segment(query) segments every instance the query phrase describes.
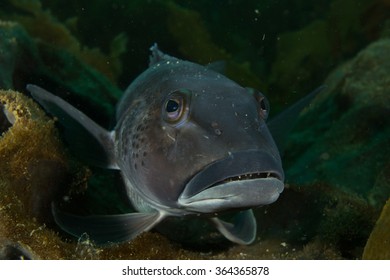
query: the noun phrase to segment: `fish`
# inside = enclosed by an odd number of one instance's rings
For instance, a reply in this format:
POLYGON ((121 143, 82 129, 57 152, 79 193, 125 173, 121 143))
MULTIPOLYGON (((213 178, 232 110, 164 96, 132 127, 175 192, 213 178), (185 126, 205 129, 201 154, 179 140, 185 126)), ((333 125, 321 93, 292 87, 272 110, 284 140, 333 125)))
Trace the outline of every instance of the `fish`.
MULTIPOLYGON (((112 215, 98 215, 80 216, 62 211, 54 203, 52 209, 54 218, 59 227, 70 234, 79 237, 86 233, 96 244, 126 242, 151 229, 168 217, 185 217, 200 216, 209 220, 224 237, 235 243, 245 245, 252 243, 256 239, 257 227, 253 209, 276 201, 284 189, 284 173, 279 149, 272 135, 272 129, 280 138, 283 134, 286 119, 276 117, 274 122, 267 123, 270 108, 266 97, 258 90, 243 87, 209 66, 201 65, 165 54, 155 44, 151 48, 149 67, 128 86, 116 107, 116 124, 113 130, 108 131, 61 98, 36 85, 28 84, 27 89, 35 100, 50 114, 56 117, 65 130, 68 141, 79 147, 79 156, 99 166, 120 171, 128 197, 136 212, 112 215), (233 219, 223 220, 220 213, 233 212, 233 219)), ((316 93, 316 91, 287 110, 289 122, 306 106, 316 93)))

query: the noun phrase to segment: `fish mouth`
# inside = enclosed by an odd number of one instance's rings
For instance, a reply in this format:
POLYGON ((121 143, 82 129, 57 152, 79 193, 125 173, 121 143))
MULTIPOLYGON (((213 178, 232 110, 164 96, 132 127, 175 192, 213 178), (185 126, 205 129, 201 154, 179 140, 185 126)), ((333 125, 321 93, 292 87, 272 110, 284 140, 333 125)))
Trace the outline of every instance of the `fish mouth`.
POLYGON ((180 206, 190 211, 205 213, 212 213, 224 211, 232 209, 242 209, 256 207, 269 204, 277 200, 284 187, 284 175, 280 159, 274 157, 268 152, 253 150, 232 153, 227 157, 209 164, 203 169, 192 177, 186 185, 178 200, 180 206))
POLYGON ((248 180, 253 180, 263 178, 275 178, 281 180, 279 175, 277 173, 267 172, 255 172, 257 173, 252 173, 242 174, 226 178, 222 180, 217 182, 209 187, 207 188, 210 188, 219 185, 228 183, 233 182, 248 180))

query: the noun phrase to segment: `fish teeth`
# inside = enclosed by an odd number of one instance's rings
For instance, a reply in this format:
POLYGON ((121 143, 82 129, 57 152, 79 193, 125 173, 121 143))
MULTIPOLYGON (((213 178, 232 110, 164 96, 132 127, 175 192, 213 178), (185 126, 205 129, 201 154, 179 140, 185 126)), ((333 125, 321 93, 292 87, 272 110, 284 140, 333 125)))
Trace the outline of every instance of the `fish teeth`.
POLYGON ((246 174, 238 175, 234 177, 229 177, 222 181, 224 183, 232 182, 234 181, 247 180, 259 178, 266 178, 273 177, 273 174, 270 172, 258 172, 254 173, 250 173, 246 174))

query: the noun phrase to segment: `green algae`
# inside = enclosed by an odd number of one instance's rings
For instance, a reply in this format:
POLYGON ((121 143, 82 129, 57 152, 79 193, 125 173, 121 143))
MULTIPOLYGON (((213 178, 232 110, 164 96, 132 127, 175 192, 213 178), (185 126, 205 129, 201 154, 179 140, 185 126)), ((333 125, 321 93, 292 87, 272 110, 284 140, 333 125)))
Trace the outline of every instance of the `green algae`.
POLYGON ((177 42, 182 42, 179 46, 179 50, 183 55, 191 60, 195 60, 202 64, 206 64, 212 61, 225 60, 229 59, 229 54, 224 50, 216 45, 213 41, 203 22, 200 14, 192 10, 186 9, 179 6, 170 1, 169 1, 167 6, 169 14, 167 17, 167 26, 173 36, 177 42), (190 28, 191 32, 188 32, 190 28))
POLYGON ((258 78, 252 71, 249 62, 238 63, 232 60, 232 55, 227 52, 226 50, 220 47, 213 41, 211 36, 202 20, 201 15, 195 11, 184 8, 170 1, 167 6, 168 13, 167 22, 167 27, 173 38, 177 43, 180 53, 185 57, 192 61, 196 61, 201 64, 205 65, 217 61, 222 61, 226 62, 224 72, 225 74, 241 84, 256 88, 265 88, 265 83, 258 78), (188 32, 190 28, 191 32, 188 32))
POLYGON ((329 56, 330 50, 327 33, 328 33, 328 27, 326 21, 322 20, 317 20, 297 31, 292 31, 287 33, 281 34, 277 44, 277 55, 271 70, 270 83, 274 84, 279 88, 298 88, 302 83, 313 78, 313 69, 320 68, 329 56))
POLYGON ((39 0, 9 0, 7 1, 21 12, 11 15, 8 13, 6 18, 10 20, 16 21, 23 25, 30 35, 56 47, 66 50, 71 53, 82 61, 103 73, 110 79, 115 82, 121 73, 122 65, 120 57, 124 52, 126 48, 127 38, 124 34, 119 34, 113 38, 110 53, 104 54, 99 48, 91 48, 82 45, 72 33, 68 26, 61 22, 48 10, 44 10, 39 0))
POLYGON ((31 83, 35 83, 52 90, 58 95, 64 97, 69 96, 69 92, 73 93, 71 96, 73 102, 84 104, 83 110, 93 116, 93 112, 99 112, 96 117, 97 121, 108 126, 114 113, 114 106, 122 92, 116 87, 103 75, 79 60, 67 50, 57 48, 42 41, 37 41, 31 38, 22 25, 16 22, 0 21, 0 57, 6 66, 0 68, 0 87, 6 89, 16 89, 22 92, 25 91, 26 84, 31 83))

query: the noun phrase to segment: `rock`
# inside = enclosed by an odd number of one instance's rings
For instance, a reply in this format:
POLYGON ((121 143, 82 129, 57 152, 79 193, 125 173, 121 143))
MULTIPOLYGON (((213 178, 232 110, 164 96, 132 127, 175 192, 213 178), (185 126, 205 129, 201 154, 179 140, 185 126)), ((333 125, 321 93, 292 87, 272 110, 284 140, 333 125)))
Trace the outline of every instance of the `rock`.
POLYGON ((7 240, 0 240, 0 260, 31 260, 35 258, 31 252, 29 250, 19 243, 11 242, 7 240))
POLYGON ((372 44, 362 51, 352 60, 333 71, 324 83, 327 87, 316 99, 311 106, 302 116, 298 122, 296 128, 292 133, 286 150, 284 164, 288 180, 302 186, 316 182, 321 182, 346 192, 356 194, 365 198, 377 209, 381 209, 390 194, 390 186, 387 172, 390 162, 390 145, 388 145, 390 138, 390 81, 388 71, 390 67, 390 58, 389 53, 390 39, 383 39, 372 44))

